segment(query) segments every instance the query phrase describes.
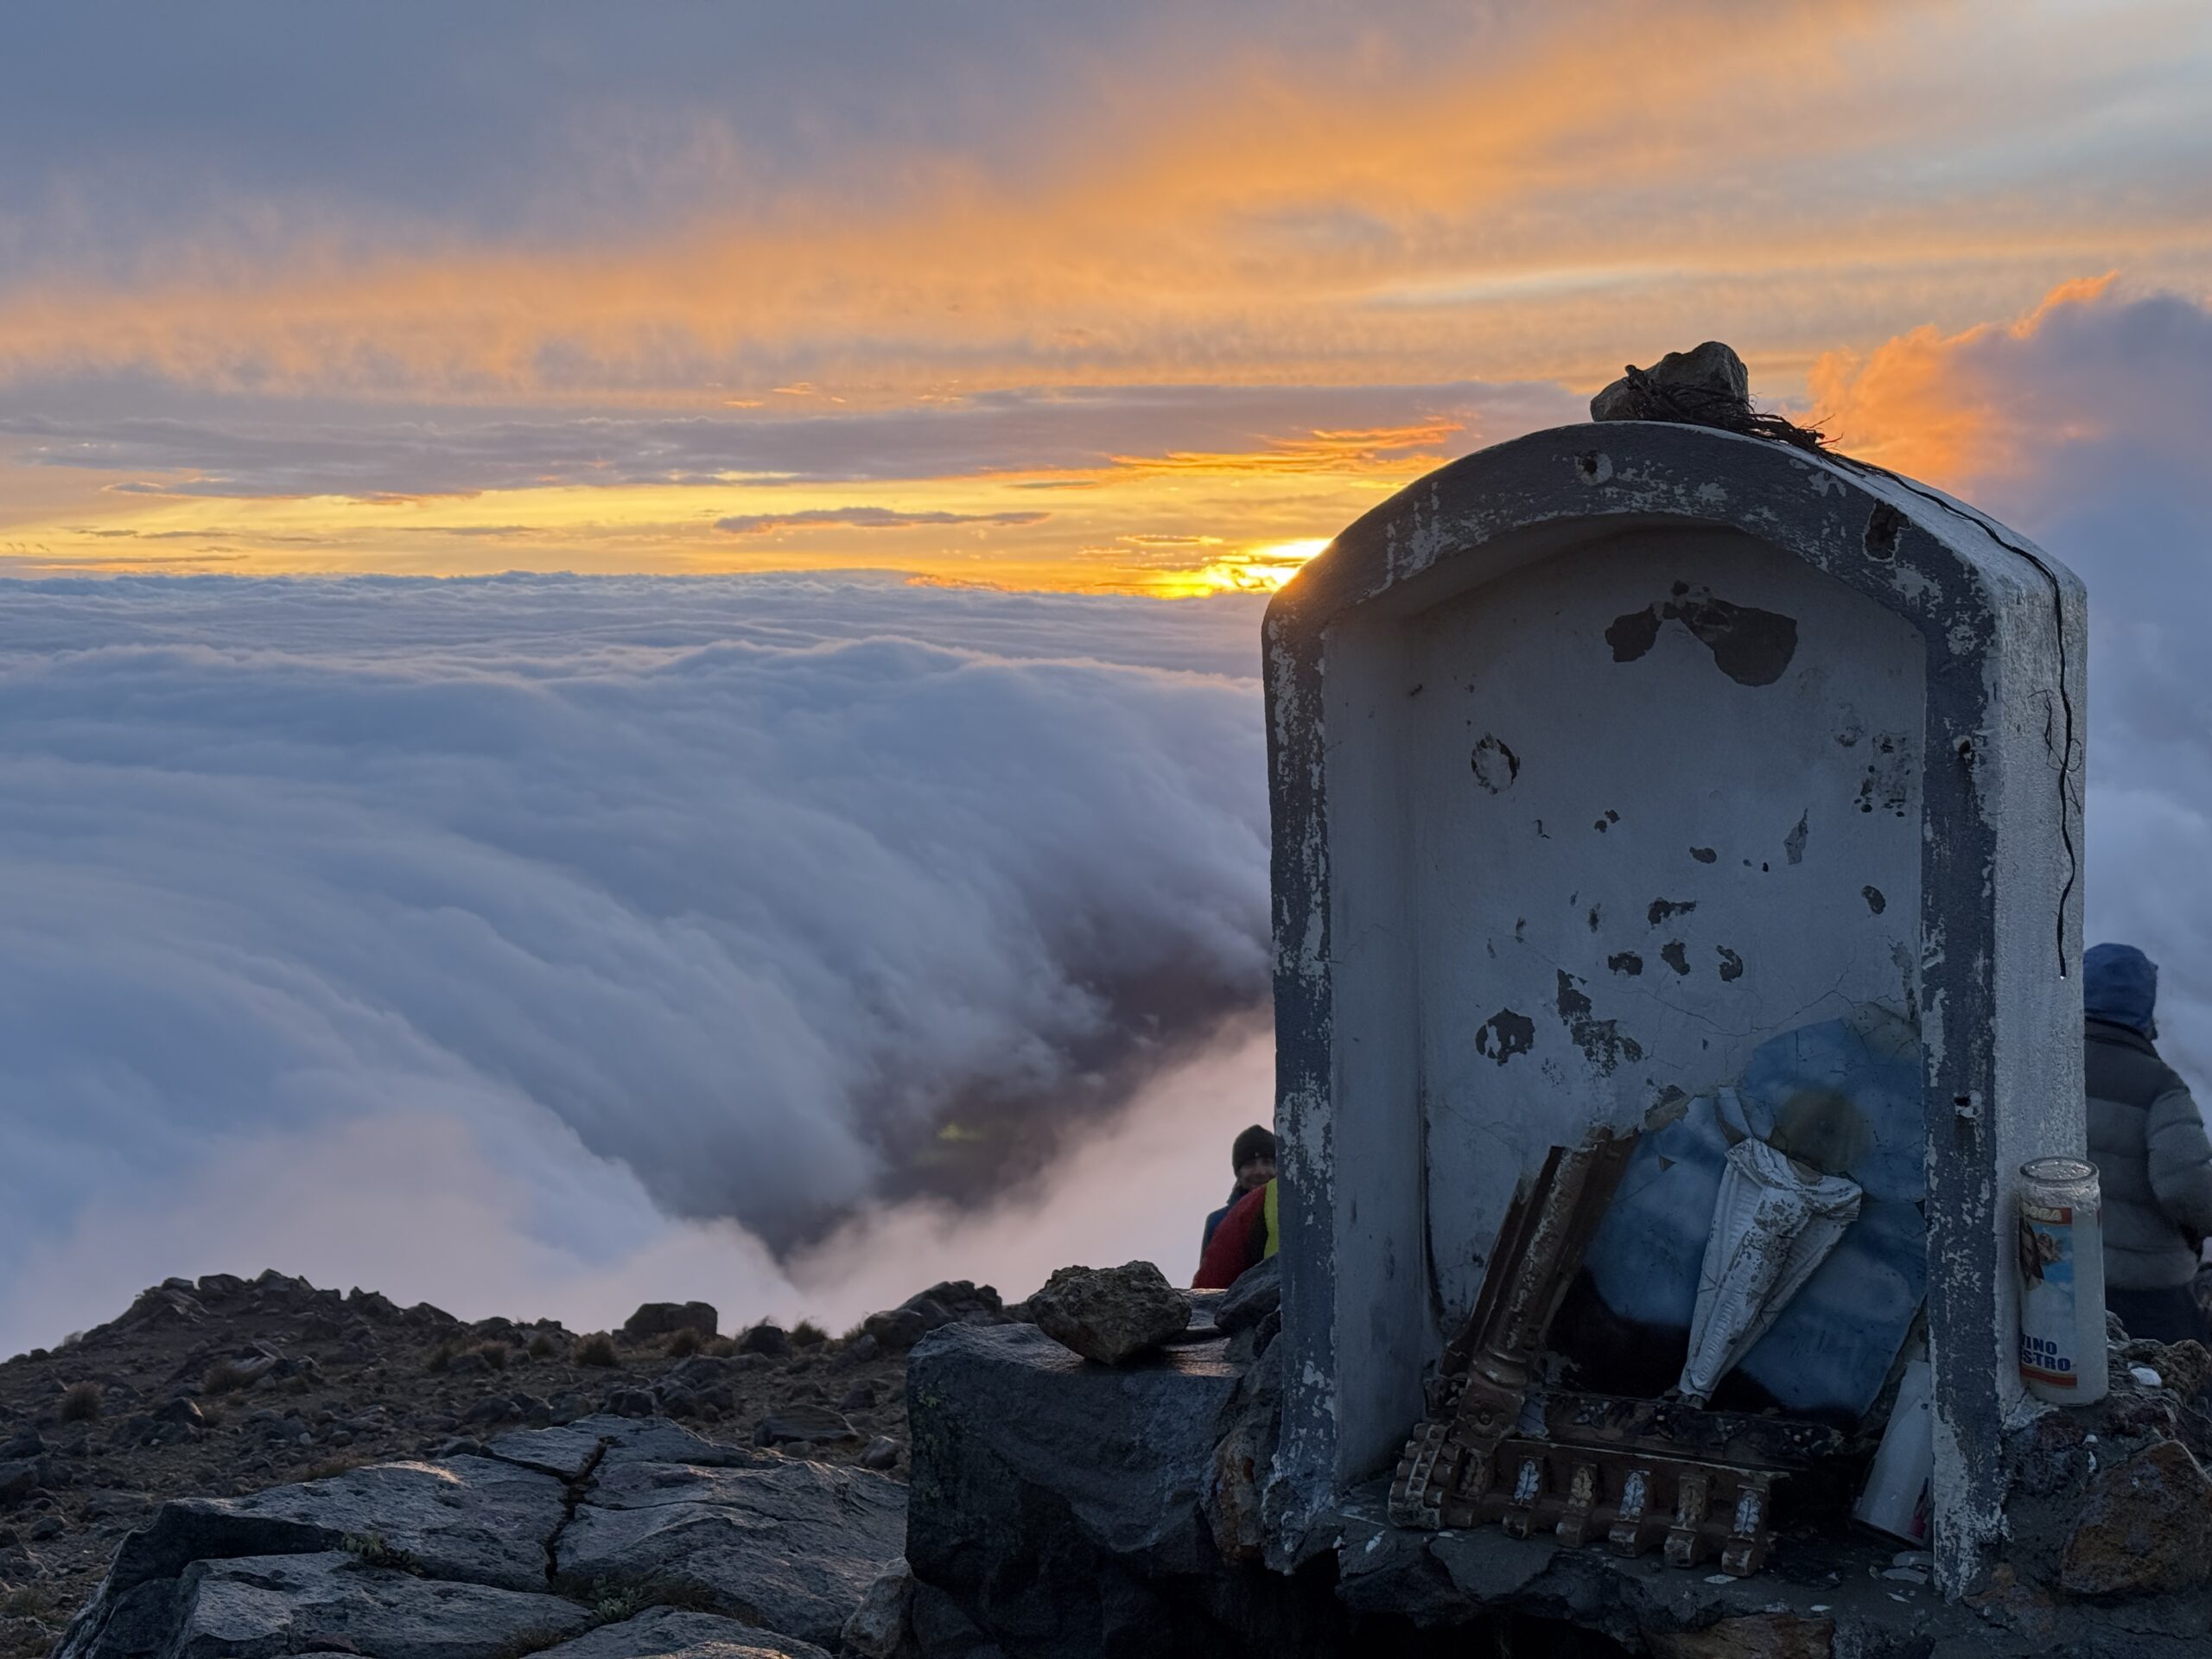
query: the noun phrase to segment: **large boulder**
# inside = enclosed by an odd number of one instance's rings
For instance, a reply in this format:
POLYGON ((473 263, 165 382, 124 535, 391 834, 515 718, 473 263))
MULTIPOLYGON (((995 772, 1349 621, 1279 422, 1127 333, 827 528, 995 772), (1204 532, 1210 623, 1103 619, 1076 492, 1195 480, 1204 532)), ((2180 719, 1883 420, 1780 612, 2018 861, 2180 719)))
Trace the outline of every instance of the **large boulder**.
POLYGON ((1133 1262, 1116 1268, 1096 1269, 1080 1266, 1058 1268, 1027 1304, 1032 1319, 1045 1333, 1085 1358, 1116 1366, 1158 1347, 1186 1329, 1191 1321, 1191 1304, 1153 1262, 1133 1262))
POLYGON ((490 1454, 370 1466, 238 1500, 190 1499, 164 1503, 149 1525, 127 1536, 100 1588, 73 1622, 59 1652, 67 1659, 170 1659, 346 1651, 393 1659, 496 1659, 590 1637, 569 1659, 623 1659, 655 1653, 823 1659, 904 1540, 904 1491, 881 1476, 706 1441, 670 1422, 602 1417, 499 1438, 490 1454), (647 1611, 666 1602, 691 1607, 683 1617, 647 1611))
POLYGON ((884 1568, 902 1554, 906 1528, 906 1493, 882 1475, 777 1457, 750 1468, 714 1469, 661 1464, 620 1463, 599 1468, 588 1497, 558 1540, 555 1559, 556 1587, 585 1593, 599 1583, 644 1583, 707 1609, 834 1649, 842 1628, 884 1568))
POLYGON ((119 1590, 178 1575, 192 1562, 219 1558, 315 1553, 351 1548, 438 1579, 523 1590, 543 1589, 547 1545, 563 1522, 568 1497, 561 1482, 543 1473, 488 1459, 463 1456, 436 1464, 412 1463, 366 1466, 324 1480, 279 1487, 242 1499, 181 1499, 165 1503, 149 1527, 126 1538, 111 1571, 109 1584, 119 1590))
MULTIPOLYGON (((914 1351, 908 1367, 908 1419, 913 1439, 906 1552, 917 1580, 936 1597, 949 1598, 1011 1652, 1041 1655, 1184 1651, 1188 1631, 1207 1628, 1205 1580, 1217 1561, 1203 1505, 1222 1415, 1238 1384, 1220 1339, 1182 1344, 1124 1369, 1090 1365, 1033 1326, 954 1325, 933 1332, 914 1351)), ((918 1591, 912 1614, 917 1632, 952 1613, 918 1591)))
POLYGON ((640 1306, 621 1327, 625 1335, 638 1339, 669 1335, 681 1330, 690 1330, 709 1338, 718 1334, 719 1313, 713 1305, 699 1301, 682 1303, 650 1303, 640 1306))
POLYGON ((97 1619, 81 1615, 56 1651, 56 1659, 129 1659, 158 1651, 164 1659, 228 1659, 232 1656, 348 1651, 387 1659, 495 1659, 541 1648, 589 1628, 594 1618, 584 1607, 550 1595, 429 1579, 389 1567, 373 1566, 350 1552, 327 1551, 311 1554, 239 1557, 190 1562, 174 1580, 149 1580, 105 1604, 97 1619))

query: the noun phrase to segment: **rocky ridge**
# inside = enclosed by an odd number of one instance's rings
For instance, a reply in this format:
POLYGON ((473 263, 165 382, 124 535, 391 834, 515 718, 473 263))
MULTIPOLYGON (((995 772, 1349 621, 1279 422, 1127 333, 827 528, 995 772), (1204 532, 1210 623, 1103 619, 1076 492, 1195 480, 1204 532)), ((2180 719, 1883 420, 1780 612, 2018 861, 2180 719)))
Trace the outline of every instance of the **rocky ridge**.
MULTIPOLYGON (((314 1512, 322 1544, 250 1553, 224 1547, 143 1581, 189 1585, 193 1618, 235 1618, 279 1602, 328 1608, 330 1619, 414 1617, 435 1585, 448 1615, 480 1601, 489 1628, 523 1609, 501 1596, 590 1599, 590 1578, 710 1605, 715 1568, 704 1556, 689 1580, 656 1567, 671 1537, 731 1530, 729 1517, 839 1498, 861 1521, 876 1510, 851 1493, 899 1492, 907 1471, 904 1351, 928 1332, 952 1323, 1001 1324, 1011 1317, 994 1291, 959 1281, 933 1287, 839 1338, 764 1325, 721 1338, 706 1305, 648 1305, 620 1332, 580 1334, 551 1321, 461 1320, 426 1304, 404 1308, 375 1292, 323 1290, 272 1270, 251 1280, 220 1274, 152 1287, 122 1316, 53 1351, 35 1351, 0 1364, 0 1659, 46 1654, 118 1554, 233 1526, 232 1504, 255 1535, 314 1512), (468 1557, 396 1542, 385 1511, 413 1513, 423 1491, 460 1496, 493 1535, 527 1535, 586 1469, 537 1467, 517 1448, 558 1445, 583 1458, 591 1447, 658 1444, 668 1474, 645 1478, 628 1453, 591 1474, 593 1499, 563 1531, 576 1573, 549 1592, 543 1552, 468 1557), (346 1538, 380 1539, 405 1561, 397 1567, 346 1538), (282 1569, 238 1564, 281 1554, 282 1569)), ((606 1659, 607 1638, 594 1626, 586 1654, 606 1659)), ((545 1628, 583 1630, 564 1614, 545 1628)))

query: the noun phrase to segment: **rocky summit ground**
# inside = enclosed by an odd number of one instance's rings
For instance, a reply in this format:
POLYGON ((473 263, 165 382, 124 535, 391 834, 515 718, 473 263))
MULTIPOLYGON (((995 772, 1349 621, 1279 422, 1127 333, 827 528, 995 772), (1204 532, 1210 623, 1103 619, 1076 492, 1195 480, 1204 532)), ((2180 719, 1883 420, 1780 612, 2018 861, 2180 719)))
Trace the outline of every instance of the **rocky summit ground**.
MULTIPOLYGON (((461 1320, 427 1304, 404 1308, 374 1292, 339 1293, 271 1271, 250 1280, 227 1275, 170 1281, 143 1294, 124 1315, 62 1345, 0 1363, 0 1659, 47 1653, 99 1584, 128 1535, 177 1520, 162 1508, 172 1498, 241 1499, 272 1489, 338 1481, 364 1466, 428 1462, 484 1478, 469 1461, 520 1433, 574 1425, 673 1418, 720 1446, 765 1447, 784 1455, 752 1459, 778 1479, 784 1466, 868 1471, 895 1485, 907 1468, 904 1354, 925 1331, 948 1322, 1002 1323, 1010 1316, 992 1290, 960 1282, 933 1287, 842 1337, 758 1325, 733 1337, 713 1335, 715 1311, 697 1303, 642 1308, 622 1332, 578 1334, 550 1321, 461 1320)), ((327 1571, 307 1555, 293 1572, 327 1571)))

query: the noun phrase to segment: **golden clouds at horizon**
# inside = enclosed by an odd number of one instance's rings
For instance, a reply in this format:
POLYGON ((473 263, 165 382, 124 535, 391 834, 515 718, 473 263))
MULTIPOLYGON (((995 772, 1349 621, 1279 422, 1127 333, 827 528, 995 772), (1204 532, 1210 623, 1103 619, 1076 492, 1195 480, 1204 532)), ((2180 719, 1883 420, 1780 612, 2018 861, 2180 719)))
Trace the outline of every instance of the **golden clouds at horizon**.
POLYGON ((702 138, 701 174, 653 179, 656 210, 598 236, 586 211, 555 233, 409 217, 409 191, 200 202, 137 241, 122 212, 81 269, 0 227, 0 569, 475 571, 894 567, 938 579, 1165 592, 1268 584, 1378 499, 1454 454, 1554 419, 1626 363, 1717 336, 1744 353, 1762 398, 1822 416, 1846 445, 1944 480, 1983 463, 2000 424, 1941 379, 1960 340, 2117 264, 2138 284, 2212 291, 2212 211, 2172 83, 2194 0, 2138 0, 2125 29, 2084 0, 1858 0, 1824 4, 1591 0, 1580 5, 1466 12, 1451 35, 1385 23, 1226 41, 1166 76, 1162 28, 1110 60, 1054 64, 1061 96, 1020 101, 1027 130, 951 123, 937 139, 793 105, 820 122, 805 143, 747 149, 737 127, 702 138), (1125 406, 1044 442, 1049 399, 1147 387, 1283 390, 1266 410, 1125 406), (900 426, 892 466, 856 420, 965 410, 1020 393, 998 425, 900 426), (222 431, 203 448, 120 429, 148 385, 180 425, 222 431), (1476 383, 1502 414, 1437 413, 1414 394, 1476 383), (726 444, 616 426, 709 423, 726 444), (1345 413, 1328 392, 1404 391, 1345 413), (450 454, 504 422, 522 435, 450 454))

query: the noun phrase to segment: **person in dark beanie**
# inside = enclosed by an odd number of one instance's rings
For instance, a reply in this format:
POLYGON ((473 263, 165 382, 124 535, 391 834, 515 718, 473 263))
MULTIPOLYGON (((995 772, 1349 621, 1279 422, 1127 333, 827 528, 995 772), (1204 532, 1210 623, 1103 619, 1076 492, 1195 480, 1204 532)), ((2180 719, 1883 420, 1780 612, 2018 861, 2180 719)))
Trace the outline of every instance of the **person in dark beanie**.
POLYGON ((1236 1182, 1226 1203, 1206 1217, 1202 1236, 1201 1256, 1212 1241, 1217 1227, 1239 1200, 1275 1176, 1276 1141, 1272 1131, 1262 1126, 1252 1124, 1236 1136, 1232 1147, 1232 1168, 1236 1182))
POLYGON ((2092 948, 2083 956, 2085 1069, 2089 1160, 2098 1167, 2101 1192, 2107 1304, 2133 1338, 2167 1342, 2208 1339, 2205 1318, 2191 1292, 2206 1235, 2212 1232, 2212 1141, 2186 1085, 2160 1058, 2155 1046, 2157 967, 2133 946, 2106 943, 2092 948))

